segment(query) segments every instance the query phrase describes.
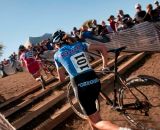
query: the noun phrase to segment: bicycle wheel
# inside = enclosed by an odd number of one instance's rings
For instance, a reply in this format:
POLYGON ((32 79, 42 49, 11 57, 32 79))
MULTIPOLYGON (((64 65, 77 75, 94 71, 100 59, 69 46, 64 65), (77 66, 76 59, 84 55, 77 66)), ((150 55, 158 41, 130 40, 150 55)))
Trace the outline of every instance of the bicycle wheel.
MULTIPOLYGON (((69 83, 67 87, 68 91, 67 89, 67 97, 68 101, 70 104, 72 109, 79 117, 83 119, 87 119, 87 115, 84 113, 83 108, 82 108, 80 103, 76 97, 75 96, 73 90, 73 86, 72 88, 71 83, 69 83)), ((96 107, 99 112, 100 109, 100 105, 98 100, 96 100, 96 107)))
POLYGON ((120 94, 120 101, 119 99, 120 106, 126 119, 133 125, 137 127, 138 129, 143 130, 156 130, 160 129, 160 123, 159 125, 160 119, 160 80, 154 77, 145 75, 141 75, 134 78, 128 80, 126 84, 130 89, 131 91, 130 90, 125 88, 121 89, 120 94))

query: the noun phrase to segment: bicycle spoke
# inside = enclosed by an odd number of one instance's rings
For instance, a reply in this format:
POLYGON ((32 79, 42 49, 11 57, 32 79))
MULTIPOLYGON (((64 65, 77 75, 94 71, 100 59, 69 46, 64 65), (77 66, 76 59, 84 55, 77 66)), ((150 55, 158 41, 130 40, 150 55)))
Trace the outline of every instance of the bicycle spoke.
POLYGON ((131 92, 127 89, 123 89, 125 90, 121 91, 121 97, 120 95, 121 101, 121 105, 124 106, 124 112, 127 119, 128 120, 134 125, 137 127, 142 128, 145 130, 149 128, 159 127, 156 125, 159 124, 160 120, 160 87, 154 80, 146 78, 137 78, 130 80, 127 84, 129 87, 131 91, 131 92))

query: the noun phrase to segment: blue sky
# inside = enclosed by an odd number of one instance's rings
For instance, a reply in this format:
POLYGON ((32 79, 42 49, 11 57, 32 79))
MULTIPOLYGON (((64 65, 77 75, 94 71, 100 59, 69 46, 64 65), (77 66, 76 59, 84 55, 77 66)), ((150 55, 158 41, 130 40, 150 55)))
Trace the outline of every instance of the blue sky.
POLYGON ((103 20, 107 22, 108 17, 112 14, 116 16, 119 9, 123 9, 124 13, 128 13, 132 18, 135 13, 134 5, 137 3, 141 3, 143 9, 146 10, 146 5, 150 3, 153 4, 153 0, 0 0, 0 42, 6 47, 3 49, 3 53, 4 53, 0 59, 1 60, 8 57, 11 53, 18 51, 18 47, 20 44, 24 44, 27 40, 29 36, 40 36, 46 33, 52 33, 58 29, 61 29, 67 32, 70 32, 74 26, 80 27, 84 21, 91 19, 96 19, 99 24, 103 20))

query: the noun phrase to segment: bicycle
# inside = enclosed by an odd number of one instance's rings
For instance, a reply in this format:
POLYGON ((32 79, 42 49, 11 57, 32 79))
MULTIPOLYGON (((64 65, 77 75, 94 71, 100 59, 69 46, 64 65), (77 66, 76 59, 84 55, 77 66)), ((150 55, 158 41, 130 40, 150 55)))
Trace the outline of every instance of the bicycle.
MULTIPOLYGON (((111 52, 115 53, 114 70, 112 71, 101 71, 100 73, 105 75, 106 74, 110 74, 110 73, 114 74, 113 89, 113 96, 112 98, 107 95, 101 90, 100 95, 101 98, 105 100, 107 105, 109 105, 115 110, 124 116, 127 121, 133 126, 139 130, 157 130, 157 129, 153 127, 158 127, 160 130, 160 126, 158 126, 160 119, 160 80, 154 77, 146 75, 139 75, 132 78, 126 80, 126 79, 122 78, 118 71, 117 59, 121 52, 121 51, 125 50, 126 47, 120 47, 120 48, 109 50, 109 52, 111 52)), ((75 106, 75 101, 73 100, 75 96, 71 93, 73 92, 72 87, 70 82, 67 87, 67 97, 70 104, 73 110, 79 117, 83 119, 87 119, 87 117, 81 110, 79 101, 77 99, 77 103, 75 106)), ((98 100, 96 102, 97 109, 100 110, 100 104, 98 100)))

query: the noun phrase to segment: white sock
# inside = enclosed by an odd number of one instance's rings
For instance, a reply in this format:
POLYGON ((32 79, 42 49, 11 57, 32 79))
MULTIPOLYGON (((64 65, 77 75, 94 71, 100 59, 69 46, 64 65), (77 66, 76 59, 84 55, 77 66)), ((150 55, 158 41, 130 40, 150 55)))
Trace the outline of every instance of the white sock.
POLYGON ((132 130, 130 128, 120 127, 119 130, 132 130))

